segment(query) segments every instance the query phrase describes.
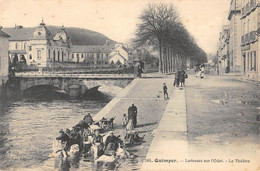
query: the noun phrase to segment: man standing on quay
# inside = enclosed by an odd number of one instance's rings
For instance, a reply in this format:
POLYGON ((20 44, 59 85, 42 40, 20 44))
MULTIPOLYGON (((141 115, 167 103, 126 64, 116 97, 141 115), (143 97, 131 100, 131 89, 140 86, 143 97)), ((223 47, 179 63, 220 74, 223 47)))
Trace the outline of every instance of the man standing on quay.
POLYGON ((132 119, 134 127, 135 128, 137 124, 137 108, 132 101, 132 105, 128 108, 128 122, 131 118, 132 119))

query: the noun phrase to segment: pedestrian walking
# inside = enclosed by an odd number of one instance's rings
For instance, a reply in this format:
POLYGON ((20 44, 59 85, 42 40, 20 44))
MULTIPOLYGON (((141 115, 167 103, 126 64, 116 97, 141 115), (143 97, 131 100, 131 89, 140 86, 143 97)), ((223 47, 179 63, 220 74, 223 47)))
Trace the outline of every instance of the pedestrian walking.
POLYGON ((189 77, 188 76, 184 70, 181 70, 180 77, 180 82, 181 86, 185 86, 185 79, 189 77))
POLYGON ((205 65, 203 63, 200 68, 200 77, 201 79, 204 78, 205 65))
POLYGON ((167 100, 169 99, 167 89, 166 83, 163 83, 163 87, 164 99, 167 100))
POLYGON ((132 101, 130 108, 129 106, 128 111, 128 122, 132 119, 134 127, 135 128, 137 124, 137 108, 132 101))

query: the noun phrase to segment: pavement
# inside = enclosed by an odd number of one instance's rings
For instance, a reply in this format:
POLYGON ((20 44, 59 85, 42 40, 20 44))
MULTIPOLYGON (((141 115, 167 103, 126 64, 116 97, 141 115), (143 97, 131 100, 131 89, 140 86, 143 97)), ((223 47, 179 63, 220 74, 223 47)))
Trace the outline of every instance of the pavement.
POLYGON ((184 159, 188 157, 189 151, 187 137, 187 127, 185 93, 185 88, 180 88, 174 88, 167 106, 156 131, 155 136, 150 147, 148 152, 146 156, 146 160, 142 166, 141 170, 171 170, 179 168, 180 170, 182 164, 177 164, 183 162, 184 159))
POLYGON ((94 120, 98 120, 104 117, 108 118, 115 117, 114 124, 114 131, 115 135, 119 135, 123 139, 125 135, 125 129, 122 125, 123 118, 123 114, 128 112, 128 108, 133 101, 138 110, 137 119, 137 126, 136 130, 139 132, 139 136, 144 137, 144 141, 142 144, 134 146, 128 148, 128 151, 136 156, 135 158, 129 161, 125 161, 125 163, 121 163, 120 170, 129 170, 131 167, 131 170, 139 170, 142 166, 144 160, 153 138, 151 135, 157 128, 162 116, 169 101, 170 100, 164 100, 163 93, 163 82, 168 86, 168 93, 171 94, 173 90, 173 85, 172 87, 173 80, 172 75, 167 76, 163 76, 159 74, 150 74, 143 78, 138 78, 134 80, 120 93, 112 100, 97 114, 93 118, 94 120))
POLYGON ((194 74, 189 74, 185 87, 176 88, 172 87, 173 75, 147 74, 146 78, 136 79, 129 85, 101 111, 94 118, 99 119, 104 116, 109 118, 116 117, 115 122, 115 133, 124 136, 124 130, 122 126, 122 117, 123 113, 127 113, 127 109, 133 101, 138 108, 137 129, 141 135, 145 135, 145 142, 139 146, 130 147, 128 150, 137 157, 128 163, 123 163, 119 169, 124 170, 260 170, 260 123, 256 119, 257 115, 260 114, 260 93, 259 84, 241 81, 239 77, 231 75, 217 76, 212 76, 206 75, 204 79, 196 78, 194 74), (163 100, 162 85, 163 82, 167 83, 170 100, 163 100))
POLYGON ((175 88, 172 93, 171 98, 166 108, 158 127, 154 138, 152 142, 141 170, 260 170, 260 145, 259 133, 260 123, 256 119, 259 112, 260 99, 259 98, 260 93, 258 84, 250 82, 246 82, 239 77, 234 75, 214 76, 207 76, 203 79, 200 79, 191 74, 186 81, 186 86, 184 89, 180 88, 175 88))

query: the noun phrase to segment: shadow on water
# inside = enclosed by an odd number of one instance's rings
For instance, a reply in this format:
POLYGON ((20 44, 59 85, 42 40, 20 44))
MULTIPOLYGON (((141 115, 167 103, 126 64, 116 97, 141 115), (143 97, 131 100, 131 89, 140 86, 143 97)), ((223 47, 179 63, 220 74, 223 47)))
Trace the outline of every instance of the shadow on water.
POLYGON ((62 100, 86 100, 100 101, 105 102, 109 102, 113 97, 109 95, 101 93, 96 89, 91 90, 87 91, 83 94, 80 96, 75 97, 71 97, 69 94, 64 91, 62 91, 53 86, 45 85, 41 85, 39 86, 35 86, 28 89, 24 92, 23 97, 24 99, 29 100, 45 101, 62 100))

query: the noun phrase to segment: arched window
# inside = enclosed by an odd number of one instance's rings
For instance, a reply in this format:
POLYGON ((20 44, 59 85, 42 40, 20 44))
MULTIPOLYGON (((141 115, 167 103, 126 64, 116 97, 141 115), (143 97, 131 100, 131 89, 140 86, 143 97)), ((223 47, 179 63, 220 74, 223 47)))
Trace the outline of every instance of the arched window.
POLYGON ((58 63, 60 60, 60 52, 58 50, 58 63))
POLYGON ((76 59, 78 63, 79 61, 79 54, 76 54, 76 58, 78 59, 76 59))
POLYGON ((41 58, 41 50, 37 50, 37 59, 40 60, 41 58))
POLYGON ((53 61, 55 61, 55 59, 56 55, 55 50, 53 50, 53 61))

